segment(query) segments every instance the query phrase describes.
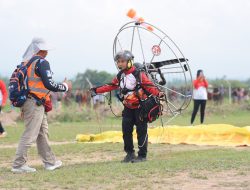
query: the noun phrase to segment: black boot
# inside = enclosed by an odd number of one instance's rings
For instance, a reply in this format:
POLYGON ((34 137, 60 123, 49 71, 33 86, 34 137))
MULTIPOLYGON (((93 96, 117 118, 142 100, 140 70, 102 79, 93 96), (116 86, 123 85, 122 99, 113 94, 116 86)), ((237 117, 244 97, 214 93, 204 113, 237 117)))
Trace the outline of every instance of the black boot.
POLYGON ((127 153, 127 154, 121 162, 125 163, 129 163, 130 162, 136 158, 134 151, 133 153, 127 153))
POLYGON ((4 133, 5 131, 3 127, 1 121, 0 123, 0 134, 4 133))
POLYGON ((139 156, 137 157, 131 161, 132 163, 145 162, 147 160, 146 157, 139 156))

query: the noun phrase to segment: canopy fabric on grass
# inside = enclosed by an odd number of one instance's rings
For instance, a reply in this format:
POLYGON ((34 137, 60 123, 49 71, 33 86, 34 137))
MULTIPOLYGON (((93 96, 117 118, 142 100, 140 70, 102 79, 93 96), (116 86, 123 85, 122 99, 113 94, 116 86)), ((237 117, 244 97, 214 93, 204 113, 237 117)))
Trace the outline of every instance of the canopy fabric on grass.
MULTIPOLYGON (((160 127, 152 128, 148 129, 149 143, 156 143, 179 144, 184 144, 207 145, 230 146, 250 146, 250 126, 242 127, 236 127, 231 125, 223 124, 211 124, 209 125, 185 126, 177 126, 173 125, 164 127, 164 128, 160 127)), ((121 131, 108 131, 98 134, 78 134, 75 139, 79 142, 112 143, 119 143, 123 142, 122 135, 121 131)), ((136 134, 134 131, 134 139, 136 142, 136 134)))

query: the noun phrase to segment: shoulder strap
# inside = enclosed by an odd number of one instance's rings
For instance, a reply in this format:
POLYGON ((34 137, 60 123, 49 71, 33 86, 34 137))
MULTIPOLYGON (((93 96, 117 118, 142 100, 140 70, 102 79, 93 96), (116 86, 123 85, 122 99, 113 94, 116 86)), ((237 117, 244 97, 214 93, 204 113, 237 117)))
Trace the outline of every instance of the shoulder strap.
POLYGON ((140 86, 141 82, 141 76, 140 78, 141 71, 139 69, 135 69, 132 73, 133 75, 136 79, 137 84, 139 84, 140 86))
POLYGON ((123 75, 123 70, 119 71, 119 72, 116 77, 117 77, 117 78, 120 83, 121 77, 122 73, 123 75))
POLYGON ((120 88, 121 78, 122 74, 124 73, 122 69, 121 72, 120 70, 118 74, 117 75, 118 85, 120 88))
POLYGON ((31 58, 26 65, 28 69, 28 67, 33 63, 36 62, 40 59, 42 58, 39 56, 35 56, 31 58))
POLYGON ((35 88, 35 86, 36 86, 38 82, 42 81, 42 79, 40 77, 36 78, 35 75, 35 67, 37 63, 41 58, 40 56, 35 56, 33 57, 32 57, 26 65, 27 69, 28 68, 31 66, 32 66, 30 76, 27 75, 27 79, 26 81, 27 83, 27 87, 30 89, 35 88), (34 84, 31 86, 28 85, 29 80, 30 81, 34 81, 34 84))
POLYGON ((26 66, 27 66, 28 69, 32 64, 31 73, 29 77, 28 75, 28 79, 31 80, 36 81, 36 83, 42 80, 40 79, 42 78, 35 78, 35 67, 37 63, 41 58, 42 57, 36 56, 34 57, 28 62, 26 66))
MULTIPOLYGON (((135 77, 138 84, 142 83, 141 82, 141 78, 140 75, 141 71, 140 70, 136 68, 131 74, 135 77)), ((117 73, 117 78, 120 83, 121 77, 124 72, 122 69, 121 71, 119 71, 118 75, 117 73)))
POLYGON ((141 84, 142 84, 141 75, 142 72, 144 72, 143 70, 137 69, 132 73, 136 79, 137 84, 135 90, 137 95, 138 93, 139 95, 139 89, 142 88, 146 95, 149 96, 152 94, 149 92, 144 88, 143 88, 141 84))

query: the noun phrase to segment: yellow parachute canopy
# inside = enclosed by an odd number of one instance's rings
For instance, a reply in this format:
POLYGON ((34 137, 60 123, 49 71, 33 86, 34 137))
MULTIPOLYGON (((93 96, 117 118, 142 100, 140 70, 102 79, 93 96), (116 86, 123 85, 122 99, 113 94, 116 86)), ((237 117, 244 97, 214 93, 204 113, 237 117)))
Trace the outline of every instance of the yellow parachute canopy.
MULTIPOLYGON (((231 125, 221 124, 212 124, 208 125, 188 126, 177 126, 173 125, 173 126, 160 127, 152 128, 148 129, 149 143, 156 143, 179 144, 184 144, 207 145, 230 146, 250 146, 250 126, 244 127, 236 127, 231 125)), ((113 143, 118 143, 123 142, 122 135, 122 131, 108 131, 98 134, 92 134, 88 135, 84 134, 78 134, 75 139, 79 142, 113 143)), ((136 134, 134 131, 134 140, 136 140, 136 134)))

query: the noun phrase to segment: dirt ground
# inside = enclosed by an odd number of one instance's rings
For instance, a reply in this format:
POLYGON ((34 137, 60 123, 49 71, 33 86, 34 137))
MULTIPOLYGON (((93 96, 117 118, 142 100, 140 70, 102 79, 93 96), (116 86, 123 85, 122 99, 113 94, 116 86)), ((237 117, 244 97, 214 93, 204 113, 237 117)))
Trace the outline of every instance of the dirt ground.
MULTIPOLYGON (((238 189, 243 190, 250 190, 250 171, 246 171, 242 172, 235 170, 230 170, 228 171, 221 171, 217 172, 205 171, 193 171, 173 172, 172 175, 167 172, 160 177, 155 174, 148 176, 148 180, 152 183, 152 189, 156 189, 187 190, 200 190, 204 189, 215 190, 234 190, 238 189)), ((74 155, 68 154, 58 158, 58 159, 62 159, 65 167, 72 165, 84 163, 91 163, 112 161, 116 160, 121 159, 121 154, 114 152, 113 153, 102 151, 96 151, 88 154, 74 155)), ((173 148, 175 151, 208 149, 215 148, 214 146, 203 146, 189 145, 187 146, 183 145, 179 145, 173 148)), ((42 162, 37 158, 30 158, 29 163, 33 166, 41 166, 42 162)), ((3 163, 1 163, 0 167, 11 168, 11 160, 10 160, 3 163)), ((56 145, 70 144, 76 142, 51 142, 51 144, 56 145)), ((14 148, 18 145, 13 144, 11 145, 5 145, 0 148, 14 148)), ((241 147, 236 150, 243 150, 250 147, 241 147)), ((140 189, 139 185, 138 187, 134 187, 131 189, 140 189)), ((161 151, 164 151, 163 147, 161 147, 161 151)), ((158 151, 157 148, 153 151, 158 151)), ((142 178, 141 181, 146 180, 142 178)), ((106 188, 112 188, 111 186, 106 188)))
MULTIPOLYGON (((197 173, 196 171, 186 172, 176 172, 171 176, 167 174, 160 177, 155 175, 151 176, 147 176, 152 183, 152 189, 161 189, 184 190, 204 190, 202 189, 217 190, 249 190, 250 188, 250 172, 242 172, 231 170, 232 171, 215 172, 217 173, 209 172, 201 172, 197 173)), ((104 162, 110 161, 117 157, 117 155, 103 154, 105 153, 96 152, 87 155, 87 156, 82 155, 73 157, 70 155, 58 158, 64 161, 64 166, 66 167, 71 165, 78 164, 85 162, 91 163, 98 162, 104 162)), ((37 159, 35 160, 29 160, 29 163, 33 166, 39 166, 43 163, 37 159)), ((1 165, 1 167, 6 167, 11 168, 11 162, 7 162, 1 165)), ((132 188, 135 189, 140 189, 140 186, 132 188)))
POLYGON ((197 173, 191 172, 180 172, 176 173, 172 176, 161 177, 160 179, 156 176, 152 178, 151 176, 151 178, 153 186, 153 189, 162 189, 185 190, 201 190, 205 189, 214 190, 249 190, 250 188, 250 172, 246 173, 240 173, 237 171, 232 171, 226 171, 213 173, 209 172, 201 172, 197 173))

